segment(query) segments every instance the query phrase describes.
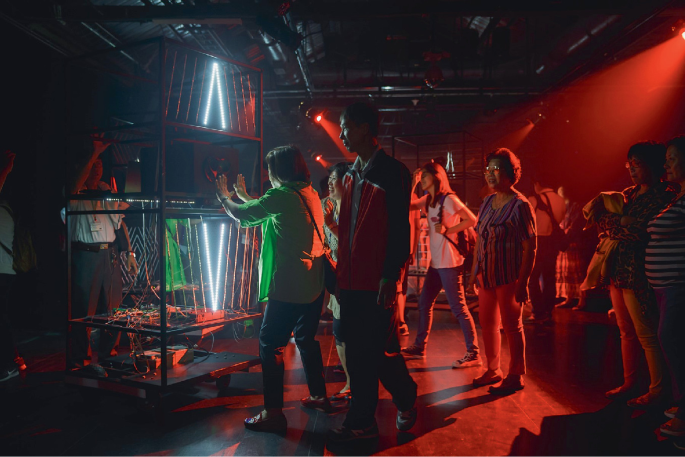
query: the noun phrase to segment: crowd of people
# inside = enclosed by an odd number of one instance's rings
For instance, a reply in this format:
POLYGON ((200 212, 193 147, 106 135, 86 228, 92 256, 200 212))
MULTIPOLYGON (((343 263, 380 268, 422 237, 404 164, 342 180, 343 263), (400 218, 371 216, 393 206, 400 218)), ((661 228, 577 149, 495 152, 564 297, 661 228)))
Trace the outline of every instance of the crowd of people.
POLYGON ((526 366, 524 324, 552 325, 558 281, 564 284, 566 300, 556 306, 583 308, 586 289, 608 286, 621 337, 625 383, 605 394, 611 399, 624 398, 631 407, 665 406, 669 420, 660 429, 664 435, 685 436, 685 343, 681 329, 685 321, 685 188, 685 137, 676 138, 666 145, 648 141, 630 147, 626 166, 635 185, 619 193, 603 193, 582 209, 542 179, 534 178, 534 194, 526 197, 515 188, 522 175, 520 159, 511 151, 502 147, 486 155, 484 175, 489 191, 475 216, 451 189, 445 169, 436 161, 428 162, 414 173, 383 151, 377 140, 378 116, 369 104, 360 103, 349 106, 341 115, 341 141, 357 158, 353 164, 339 163, 330 169, 327 197, 319 201, 300 151, 292 145, 270 151, 266 161, 272 188, 260 198, 248 201, 241 178, 233 189, 245 203, 235 203, 224 176, 217 180, 217 194, 227 212, 244 226, 262 224, 264 240, 261 262, 260 300, 268 302, 259 338, 265 389, 264 411, 244 423, 253 430, 283 431, 288 427, 283 411, 283 349, 292 331, 301 354, 311 396, 303 399, 302 406, 330 413, 331 401, 349 397, 349 409, 342 426, 329 431, 328 440, 336 444, 378 436, 375 418, 379 380, 390 393, 397 409, 396 428, 407 431, 415 424, 417 387, 407 369, 404 357, 425 355, 436 297, 442 289, 465 337, 465 355, 453 363, 454 368, 486 366, 473 380, 474 387, 490 385, 491 394, 507 395, 523 389, 526 366), (410 211, 423 211, 427 220, 430 261, 418 301, 418 326, 413 344, 401 349, 398 334, 406 334, 403 311, 396 311, 413 247, 410 211), (324 295, 324 267, 326 249, 336 263, 337 286, 328 303, 338 355, 346 375, 345 387, 329 398, 323 380, 320 348, 314 337, 324 295), (482 346, 464 295, 465 277, 478 293, 482 346), (458 235, 474 226, 477 236, 470 269, 465 268, 465 256, 458 235), (648 393, 637 393, 640 351, 646 354, 651 382, 648 393), (506 377, 500 365, 501 328, 508 341, 510 360, 506 377), (584 225, 598 227, 589 256, 581 241, 584 225), (534 313, 524 322, 523 307, 530 302, 534 313))
MULTIPOLYGON (((343 425, 328 432, 330 443, 345 443, 375 437, 379 434, 375 417, 379 382, 388 390, 397 409, 396 426, 401 431, 412 429, 417 419, 417 387, 408 370, 404 357, 424 356, 432 327, 434 302, 442 289, 465 338, 465 354, 451 365, 455 369, 486 366, 472 381, 475 387, 489 386, 490 394, 507 395, 525 388, 526 361, 524 324, 551 326, 559 284, 566 300, 556 306, 582 308, 587 290, 607 287, 622 340, 623 384, 605 393, 612 400, 623 399, 633 408, 663 407, 669 420, 660 427, 663 435, 685 437, 685 223, 685 135, 665 143, 641 142, 628 149, 626 166, 634 185, 620 192, 603 192, 582 208, 541 177, 534 177, 534 194, 526 197, 516 187, 522 176, 521 160, 511 151, 501 147, 485 155, 484 176, 489 192, 475 215, 451 189, 445 168, 436 161, 427 162, 412 175, 405 165, 383 151, 378 141, 378 114, 370 104, 357 103, 345 108, 340 119, 340 138, 347 150, 357 156, 353 164, 339 163, 329 170, 327 198, 321 199, 310 183, 310 172, 299 149, 291 145, 272 149, 264 160, 272 188, 256 199, 248 194, 242 174, 230 189, 225 175, 217 176, 216 194, 226 212, 244 227, 261 226, 263 239, 259 262, 259 301, 267 302, 258 339, 264 386, 264 408, 259 414, 245 419, 245 428, 283 433, 288 427, 284 407, 284 349, 292 334, 301 356, 310 396, 300 400, 303 407, 331 413, 334 401, 350 401, 343 425), (408 333, 403 306, 407 291, 407 272, 415 247, 418 211, 426 216, 430 262, 418 301, 418 323, 413 343, 401 348, 399 335, 408 333), (327 392, 320 343, 315 339, 329 281, 336 283, 326 305, 332 314, 335 345, 346 379, 344 387, 330 397, 327 392), (465 288, 477 291, 481 342, 465 297, 465 288), (507 338, 510 357, 506 377, 501 366, 501 328, 507 338), (640 392, 641 359, 646 357, 650 384, 647 392, 640 392), (476 239, 470 256, 464 249, 464 234, 475 229, 476 239), (589 239, 593 249, 585 249, 581 240, 590 228, 600 235, 589 239), (532 303, 533 316, 523 321, 524 304, 532 303)), ((119 252, 124 250, 128 269, 135 272, 137 266, 121 215, 85 215, 71 218, 72 256, 72 318, 93 314, 111 306, 112 297, 121 295, 119 252)), ((74 194, 103 190, 101 154, 107 146, 96 139, 68 188, 74 194)), ((12 223, 10 210, 4 206, 0 209, 0 286, 5 291, 13 281, 12 223)), ((89 336, 84 329, 75 332, 68 360, 73 370, 95 365, 89 336)), ((2 381, 15 375, 15 350, 11 339, 2 343, 2 381)), ((118 204, 85 199, 72 201, 70 210, 122 209, 118 204)), ((98 352, 106 356, 116 343, 116 335, 102 334, 98 352)), ((0 174, 0 190, 13 165, 13 155, 6 154, 0 174)), ((12 337, 7 322, 3 319, 3 335, 12 337)))

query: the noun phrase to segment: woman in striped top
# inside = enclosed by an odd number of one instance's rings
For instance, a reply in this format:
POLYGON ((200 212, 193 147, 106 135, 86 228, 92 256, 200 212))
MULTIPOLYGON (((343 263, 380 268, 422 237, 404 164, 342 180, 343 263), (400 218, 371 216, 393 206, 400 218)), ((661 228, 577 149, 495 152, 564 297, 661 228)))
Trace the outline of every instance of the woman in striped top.
POLYGON ((685 211, 685 135, 669 141, 667 147, 665 168, 668 180, 680 186, 680 191, 671 206, 653 218, 648 225, 650 240, 646 250, 646 273, 650 284, 654 289, 660 313, 658 332, 658 337, 675 382, 674 393, 681 396, 676 406, 664 412, 671 419, 661 426, 661 433, 674 436, 685 436, 685 211))
POLYGON ((479 210, 477 226, 478 238, 470 283, 479 282, 479 314, 488 366, 486 372, 472 381, 475 386, 494 384, 503 379, 500 367, 500 316, 509 344, 510 358, 509 373, 500 386, 490 388, 490 392, 496 394, 508 394, 523 389, 523 375, 525 371, 525 340, 522 321, 522 304, 528 300, 528 282, 534 264, 536 245, 536 227, 534 213, 528 200, 513 187, 521 177, 520 161, 510 150, 501 147, 486 156, 485 177, 488 185, 495 193, 485 198, 479 210))

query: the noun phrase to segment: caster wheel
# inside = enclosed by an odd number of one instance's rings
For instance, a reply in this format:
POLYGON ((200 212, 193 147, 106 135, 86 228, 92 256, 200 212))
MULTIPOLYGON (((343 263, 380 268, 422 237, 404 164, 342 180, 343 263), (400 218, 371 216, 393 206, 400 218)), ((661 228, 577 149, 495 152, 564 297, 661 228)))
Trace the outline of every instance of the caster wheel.
POLYGON ((231 379, 231 375, 230 374, 217 378, 216 381, 216 385, 219 390, 224 390, 228 388, 230 384, 231 379))

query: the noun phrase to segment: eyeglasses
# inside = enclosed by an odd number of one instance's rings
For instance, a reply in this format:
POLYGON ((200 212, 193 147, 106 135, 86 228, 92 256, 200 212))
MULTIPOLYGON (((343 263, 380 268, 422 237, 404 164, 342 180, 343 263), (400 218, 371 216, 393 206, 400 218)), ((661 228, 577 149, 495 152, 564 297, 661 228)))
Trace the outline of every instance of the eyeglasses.
POLYGON ((627 161, 625 164, 625 168, 629 169, 630 168, 643 168, 644 164, 642 162, 635 160, 630 160, 632 161, 627 161))
POLYGON ((483 172, 483 174, 487 176, 488 175, 492 173, 492 174, 499 175, 500 171, 500 167, 496 166, 489 166, 491 167, 486 167, 483 172))

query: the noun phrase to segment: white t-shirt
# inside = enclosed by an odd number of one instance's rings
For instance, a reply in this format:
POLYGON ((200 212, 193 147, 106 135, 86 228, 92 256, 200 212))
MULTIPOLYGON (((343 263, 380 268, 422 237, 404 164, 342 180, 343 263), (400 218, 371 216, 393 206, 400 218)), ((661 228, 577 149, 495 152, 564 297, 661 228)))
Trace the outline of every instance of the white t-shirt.
MULTIPOLYGON (((123 214, 89 214, 87 215, 75 215, 70 217, 72 241, 77 241, 90 244, 95 243, 106 243, 113 242, 116 237, 115 230, 120 229, 123 214)), ((70 202, 71 211, 115 210, 120 209, 125 209, 125 203, 101 199, 99 200, 75 200, 70 202)), ((100 182, 98 186, 99 190, 109 190, 109 186, 105 182, 100 182)))
MULTIPOLYGON (((4 207, 0 207, 0 240, 4 246, 11 250, 12 248, 14 236, 14 221, 10 215, 4 207)), ((12 266, 13 262, 13 257, 6 252, 1 246, 0 248, 0 274, 10 274, 14 276, 15 272, 12 266)))
MULTIPOLYGON (((459 253, 456 247, 446 240, 444 235, 440 234, 435 231, 435 225, 439 219, 440 202, 433 207, 428 206, 427 222, 428 220, 430 246, 431 260, 430 265, 434 268, 452 268, 460 266, 464 263, 464 259, 459 253)), ((456 195, 450 194, 444 200, 444 204, 442 214, 442 225, 445 227, 451 227, 460 223, 461 219, 458 214, 465 206, 456 195)), ((419 199, 419 206, 422 210, 426 208, 427 194, 419 199)), ((456 243, 457 241, 457 233, 446 235, 456 243)))

